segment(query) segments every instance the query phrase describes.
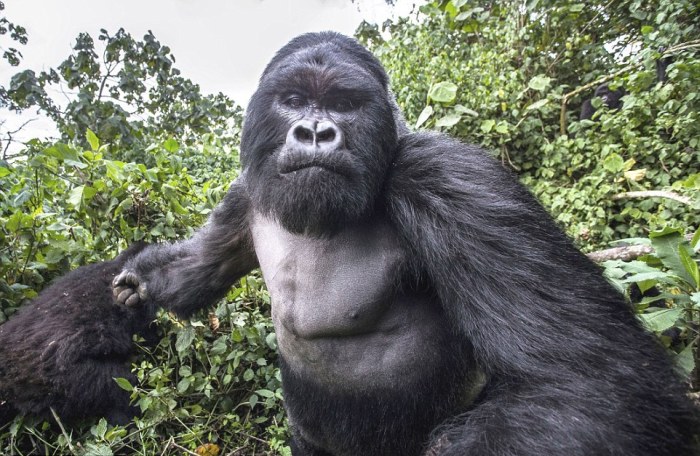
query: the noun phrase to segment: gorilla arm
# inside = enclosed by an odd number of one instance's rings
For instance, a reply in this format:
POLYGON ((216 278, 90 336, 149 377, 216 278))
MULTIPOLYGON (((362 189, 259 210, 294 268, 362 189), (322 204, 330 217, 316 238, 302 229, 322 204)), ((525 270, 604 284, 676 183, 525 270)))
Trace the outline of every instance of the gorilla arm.
POLYGON ((617 454, 620 449, 640 448, 640 455, 674 441, 677 431, 684 404, 666 402, 658 391, 670 391, 677 383, 672 376, 672 368, 658 345, 644 332, 619 294, 605 281, 597 267, 575 248, 526 189, 496 161, 477 148, 434 134, 409 134, 400 140, 399 152, 389 179, 386 202, 392 221, 415 263, 416 274, 425 274, 433 285, 455 333, 471 342, 476 360, 488 379, 487 393, 472 408, 436 434, 427 454, 506 454, 510 455, 575 454, 617 454), (647 416, 656 416, 653 430, 647 416), (659 432, 659 421, 667 428, 659 432), (640 367, 644 363, 658 368, 640 367))
POLYGON ((236 280, 258 266, 249 229, 249 202, 242 174, 232 185, 224 199, 214 210, 207 223, 190 239, 172 244, 162 244, 151 246, 127 263, 123 271, 113 281, 114 294, 118 301, 127 305, 137 305, 141 300, 148 299, 182 316, 188 316, 200 309, 211 305, 224 295, 236 280))

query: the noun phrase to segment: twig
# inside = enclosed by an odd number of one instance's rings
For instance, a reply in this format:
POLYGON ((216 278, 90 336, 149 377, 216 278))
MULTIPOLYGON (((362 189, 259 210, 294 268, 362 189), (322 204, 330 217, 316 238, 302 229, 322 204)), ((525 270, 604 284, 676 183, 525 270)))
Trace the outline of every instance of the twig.
POLYGON ((630 199, 639 198, 667 198, 688 205, 692 205, 692 198, 680 195, 674 192, 668 191, 651 190, 649 191, 635 191, 619 193, 612 196, 612 200, 630 199))
POLYGON ((161 456, 165 456, 165 455, 167 451, 170 447, 173 442, 174 444, 174 438, 172 435, 168 440, 161 454, 161 456))
POLYGON ((654 249, 650 246, 642 245, 632 245, 628 246, 616 247, 593 252, 587 254, 588 258, 597 263, 599 263, 610 260, 615 260, 630 261, 647 254, 653 253, 654 249))
POLYGON ((170 445, 190 455, 196 456, 200 456, 198 454, 187 449, 179 445, 173 441, 171 437, 171 440, 169 444, 170 445))
MULTIPOLYGON (((647 245, 642 245, 636 244, 617 247, 591 252, 586 255, 588 258, 597 263, 610 260, 614 260, 631 261, 641 256, 654 253, 655 249, 651 246, 647 245)), ((692 239, 692 235, 686 235, 684 240, 689 241, 692 239)))
POLYGON ((259 442, 265 444, 263 445, 269 446, 269 443, 266 441, 254 436, 242 431, 239 433, 251 439, 259 442))
POLYGON ((68 446, 71 453, 76 454, 78 454, 77 453, 71 442, 71 438, 70 437, 67 433, 60 419, 55 411, 53 407, 51 407, 50 410, 62 433, 66 440, 66 442, 68 446))
POLYGON ((28 120, 23 123, 16 129, 11 131, 8 131, 4 134, 7 138, 5 146, 2 152, 2 159, 5 160, 7 159, 7 153, 10 145, 14 142, 12 135, 17 133, 21 131, 25 126, 34 121, 38 118, 33 118, 28 120))

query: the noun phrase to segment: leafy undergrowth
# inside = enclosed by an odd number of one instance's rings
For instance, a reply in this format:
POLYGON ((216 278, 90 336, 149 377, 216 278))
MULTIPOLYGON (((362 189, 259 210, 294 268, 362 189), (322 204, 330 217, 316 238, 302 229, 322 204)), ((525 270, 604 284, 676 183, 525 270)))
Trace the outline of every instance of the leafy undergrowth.
POLYGON ((133 370, 140 383, 131 386, 125 379, 117 379, 118 384, 131 392, 133 402, 141 410, 141 416, 127 427, 108 425, 102 418, 71 427, 59 425, 55 417, 45 420, 20 417, 0 430, 0 455, 115 455, 119 454, 166 455, 196 454, 209 456, 224 455, 291 454, 287 446, 288 426, 282 407, 280 372, 276 365, 276 340, 269 313, 269 297, 258 275, 246 276, 209 314, 202 313, 188 321, 181 321, 164 311, 160 312, 154 324, 158 336, 154 342, 138 339, 139 350, 133 361, 133 370))

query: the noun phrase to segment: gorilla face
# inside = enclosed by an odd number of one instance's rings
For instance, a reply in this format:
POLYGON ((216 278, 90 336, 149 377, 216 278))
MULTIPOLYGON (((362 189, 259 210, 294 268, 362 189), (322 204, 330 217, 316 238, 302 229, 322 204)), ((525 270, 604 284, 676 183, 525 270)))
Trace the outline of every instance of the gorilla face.
POLYGON ((376 59, 359 45, 341 36, 338 42, 293 46, 294 42, 281 50, 264 73, 257 91, 251 99, 243 133, 241 155, 245 172, 253 175, 247 180, 254 207, 277 220, 288 230, 298 233, 324 234, 367 217, 372 211, 394 153, 397 141, 396 127, 384 75, 376 59))

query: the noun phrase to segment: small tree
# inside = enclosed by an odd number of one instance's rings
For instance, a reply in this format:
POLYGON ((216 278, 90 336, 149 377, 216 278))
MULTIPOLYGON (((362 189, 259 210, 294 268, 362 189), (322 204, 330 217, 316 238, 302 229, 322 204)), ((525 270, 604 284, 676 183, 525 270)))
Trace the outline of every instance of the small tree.
POLYGON ((161 44, 150 31, 139 42, 122 28, 112 35, 102 28, 97 39, 105 44, 98 50, 91 35, 83 32, 78 36, 72 54, 56 68, 38 74, 31 69, 15 74, 4 94, 6 108, 19 112, 34 107, 54 121, 64 141, 84 141, 85 130, 91 129, 109 146, 108 152, 113 156, 128 158, 138 157, 148 143, 144 138, 158 135, 175 138, 182 144, 188 144, 205 134, 212 133, 221 139, 236 142, 242 115, 242 109, 223 94, 203 95, 199 86, 181 75, 179 70, 174 67, 175 59, 169 47, 161 44), (47 89, 57 84, 69 98, 68 104, 60 104, 48 94, 47 89))

